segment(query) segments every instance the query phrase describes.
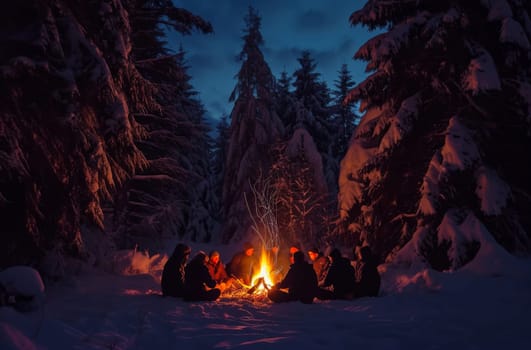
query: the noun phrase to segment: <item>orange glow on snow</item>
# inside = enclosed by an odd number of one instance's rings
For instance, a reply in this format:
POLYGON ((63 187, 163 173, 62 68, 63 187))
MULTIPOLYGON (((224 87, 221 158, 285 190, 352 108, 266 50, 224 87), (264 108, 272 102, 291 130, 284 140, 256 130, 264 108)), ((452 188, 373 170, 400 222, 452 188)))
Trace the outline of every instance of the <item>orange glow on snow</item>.
POLYGON ((122 291, 123 296, 124 295, 143 295, 144 293, 138 290, 130 289, 126 289, 122 291))
POLYGON ((125 289, 121 291, 122 296, 123 295, 133 296, 144 295, 151 295, 153 294, 158 295, 161 293, 157 290, 149 289, 145 291, 138 290, 134 289, 125 289))

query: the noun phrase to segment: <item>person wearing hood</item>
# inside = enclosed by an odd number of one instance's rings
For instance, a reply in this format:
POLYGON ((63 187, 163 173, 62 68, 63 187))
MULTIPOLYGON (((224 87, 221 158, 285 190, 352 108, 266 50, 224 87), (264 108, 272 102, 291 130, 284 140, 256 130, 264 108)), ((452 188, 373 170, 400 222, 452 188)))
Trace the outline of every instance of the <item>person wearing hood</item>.
POLYGON ((220 288, 216 288, 216 281, 213 280, 210 275, 207 267, 208 257, 205 252, 199 251, 186 267, 185 272, 186 278, 185 285, 186 293, 184 297, 184 301, 213 301, 219 298, 221 292, 220 288))
POLYGON ((329 270, 322 287, 327 287, 332 286, 333 290, 329 296, 333 299, 351 299, 354 297, 355 279, 355 272, 349 260, 341 255, 340 251, 336 248, 329 254, 332 261, 329 270))
POLYGON ((185 265, 191 252, 191 248, 184 244, 178 242, 172 254, 165 264, 162 275, 161 286, 163 296, 183 297, 185 293, 185 265))
POLYGON ((296 251, 293 257, 294 262, 291 266, 284 279, 273 287, 268 293, 269 299, 277 303, 281 302, 298 301, 307 304, 313 303, 313 300, 317 293, 318 284, 317 283, 317 277, 311 264, 309 264, 305 261, 305 257, 303 251, 296 251), (280 289, 288 289, 287 293, 280 289))

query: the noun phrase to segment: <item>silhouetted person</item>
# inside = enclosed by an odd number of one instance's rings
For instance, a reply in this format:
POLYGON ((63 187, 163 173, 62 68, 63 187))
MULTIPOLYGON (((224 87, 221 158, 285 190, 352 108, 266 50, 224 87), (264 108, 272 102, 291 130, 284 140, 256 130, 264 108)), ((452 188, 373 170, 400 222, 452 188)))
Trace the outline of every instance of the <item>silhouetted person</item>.
POLYGON ((327 287, 332 286, 333 290, 331 294, 325 298, 342 299, 352 299, 354 296, 355 272, 349 260, 341 256, 340 251, 335 247, 330 254, 332 261, 324 283, 321 287, 327 287))
POLYGON ((300 251, 294 253, 294 261, 285 277, 280 283, 276 285, 269 291, 268 296, 273 302, 278 302, 300 301, 307 304, 312 303, 317 291, 317 278, 313 267, 305 261, 304 253, 300 251), (288 289, 287 293, 279 289, 288 289))
POLYGON ((161 287, 163 296, 183 297, 185 293, 185 265, 191 251, 191 248, 185 244, 179 243, 176 246, 172 254, 166 263, 164 267, 161 282, 161 287))
POLYGON ((374 296, 378 296, 381 280, 377 267, 377 262, 371 250, 367 245, 359 249, 358 260, 355 267, 355 274, 356 280, 354 297, 374 296))
POLYGON ((207 266, 208 256, 203 252, 198 252, 186 267, 186 281, 185 286, 186 290, 186 294, 184 298, 187 301, 212 301, 217 299, 221 293, 220 289, 216 288, 215 289, 216 283, 210 276, 207 266))
POLYGON ((228 265, 228 273, 233 276, 239 279, 247 285, 251 284, 253 275, 258 269, 258 263, 254 256, 254 248, 252 244, 246 241, 243 245, 243 251, 240 252, 234 255, 228 265))

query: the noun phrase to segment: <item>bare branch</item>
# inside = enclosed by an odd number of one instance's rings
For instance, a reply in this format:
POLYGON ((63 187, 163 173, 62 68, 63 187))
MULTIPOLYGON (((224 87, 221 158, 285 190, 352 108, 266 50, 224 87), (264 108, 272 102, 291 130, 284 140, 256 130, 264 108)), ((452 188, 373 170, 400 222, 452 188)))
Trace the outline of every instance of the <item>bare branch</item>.
POLYGON ((276 216, 278 199, 278 191, 272 186, 270 178, 263 178, 261 174, 254 184, 249 182, 250 188, 254 198, 253 209, 245 193, 244 197, 247 208, 252 221, 252 229, 259 237, 265 249, 269 249, 274 246, 278 246, 280 241, 279 236, 278 220, 276 216))

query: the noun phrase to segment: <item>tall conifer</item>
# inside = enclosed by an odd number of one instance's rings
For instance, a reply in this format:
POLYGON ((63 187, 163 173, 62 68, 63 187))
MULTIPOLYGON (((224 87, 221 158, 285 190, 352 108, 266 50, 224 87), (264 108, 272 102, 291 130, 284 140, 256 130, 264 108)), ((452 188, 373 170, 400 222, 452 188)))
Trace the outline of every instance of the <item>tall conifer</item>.
POLYGON ((530 192, 531 164, 531 154, 521 149, 531 149, 530 107, 531 103, 531 26, 527 1, 416 1, 396 2, 373 0, 351 15, 351 22, 372 28, 387 27, 387 31, 371 39, 360 48, 354 57, 366 60, 371 75, 351 91, 349 99, 360 102, 365 114, 355 132, 355 138, 341 164, 340 187, 341 215, 354 238, 369 242, 382 257, 408 260, 420 259, 439 269, 458 268, 481 252, 484 244, 494 239, 511 252, 528 251, 531 247, 530 192))

